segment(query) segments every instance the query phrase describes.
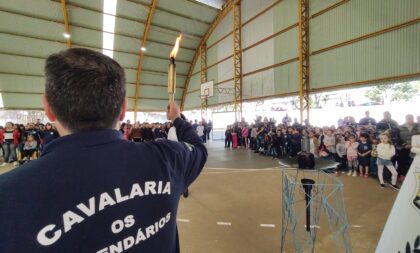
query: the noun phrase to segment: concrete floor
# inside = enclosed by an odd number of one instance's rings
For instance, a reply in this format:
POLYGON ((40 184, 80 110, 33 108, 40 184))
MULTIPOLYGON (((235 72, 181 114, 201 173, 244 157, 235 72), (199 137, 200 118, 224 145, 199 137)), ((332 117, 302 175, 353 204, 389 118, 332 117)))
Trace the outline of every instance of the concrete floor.
MULTIPOLYGON (((190 188, 190 197, 181 199, 178 215, 178 222, 182 253, 280 253, 280 243, 282 196, 282 173, 276 161, 268 157, 258 155, 249 150, 239 149, 225 149, 222 142, 211 142, 207 144, 209 156, 206 166, 199 178, 190 188), (261 224, 268 224, 272 227, 261 227, 261 224)), ((343 182, 345 201, 350 227, 350 234, 354 253, 369 253, 374 251, 391 208, 398 192, 389 188, 381 189, 376 180, 356 178, 343 175, 338 178, 343 182)), ((335 252, 329 240, 331 234, 321 217, 321 223, 318 233, 316 245, 316 252, 335 252)), ((12 166, 0 167, 0 174, 12 169, 12 166)), ((289 248, 286 248, 284 252, 295 252, 289 248)))
MULTIPOLYGON (((281 219, 282 201, 281 197, 282 185, 282 172, 278 167, 278 163, 269 157, 264 157, 243 149, 232 150, 223 148, 223 143, 219 142, 207 143, 209 154, 209 158, 203 173, 190 188, 190 197, 181 201, 178 216, 178 223, 181 241, 181 248, 183 253, 276 253, 280 252, 281 219), (272 224, 276 227, 261 227, 260 224, 272 224), (226 223, 231 225, 222 225, 226 223)), ((389 188, 381 189, 375 179, 356 178, 342 175, 338 178, 343 182, 345 201, 350 228, 350 235, 354 253, 367 253, 374 252, 383 228, 397 194, 395 190, 389 188)), ((316 244, 316 252, 335 252, 330 239, 331 235, 325 221, 322 217, 316 244)), ((288 247, 285 252, 295 252, 288 247)))

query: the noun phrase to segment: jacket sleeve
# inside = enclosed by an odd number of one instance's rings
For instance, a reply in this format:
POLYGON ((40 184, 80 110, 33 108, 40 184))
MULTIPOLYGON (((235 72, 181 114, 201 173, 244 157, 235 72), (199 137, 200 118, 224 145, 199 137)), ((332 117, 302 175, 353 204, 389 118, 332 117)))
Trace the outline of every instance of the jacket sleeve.
POLYGON ((186 121, 178 117, 174 122, 178 139, 178 143, 181 147, 178 158, 178 159, 182 160, 177 164, 182 164, 183 168, 180 168, 183 174, 184 182, 184 186, 187 187, 196 179, 201 172, 207 159, 207 150, 203 143, 201 138, 197 134, 191 125, 186 121))
POLYGON ((13 133, 14 140, 14 144, 16 147, 19 143, 19 133, 16 129, 13 133))

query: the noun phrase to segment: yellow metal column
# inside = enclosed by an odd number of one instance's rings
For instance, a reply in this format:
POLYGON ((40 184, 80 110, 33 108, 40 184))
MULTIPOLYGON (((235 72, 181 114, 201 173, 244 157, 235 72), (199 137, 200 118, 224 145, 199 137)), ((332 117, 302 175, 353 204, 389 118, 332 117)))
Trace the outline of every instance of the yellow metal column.
POLYGON ((147 18, 142 40, 141 43, 140 53, 139 56, 137 70, 136 83, 136 87, 134 100, 134 123, 138 122, 137 121, 138 104, 138 100, 140 93, 140 84, 142 72, 142 63, 144 55, 143 47, 144 48, 145 48, 148 37, 148 35, 151 24, 152 17, 156 8, 157 0, 152 0, 147 18))
POLYGON ((234 77, 234 87, 235 93, 234 98, 234 102, 235 120, 239 122, 242 118, 242 59, 241 36, 241 9, 240 11, 241 5, 241 1, 237 0, 233 5, 233 43, 234 77))
MULTIPOLYGON (((203 43, 200 48, 200 70, 201 84, 206 83, 207 81, 207 50, 206 43, 203 43)), ((207 121, 208 98, 207 96, 206 96, 201 98, 201 118, 206 120, 207 121)))
POLYGON ((61 0, 61 4, 63 16, 64 22, 64 28, 66 35, 67 33, 66 42, 67 48, 71 48, 70 31, 67 12, 66 0, 61 0))
POLYGON ((181 110, 183 110, 190 81, 193 74, 194 67, 198 59, 200 53, 200 49, 203 44, 206 43, 207 40, 217 26, 230 11, 232 7, 235 0, 227 0, 225 4, 222 7, 222 8, 217 15, 205 34, 203 35, 198 48, 197 49, 194 55, 194 57, 191 63, 187 77, 184 86, 181 103, 181 110))
POLYGON ((306 108, 306 118, 309 122, 310 100, 310 87, 309 78, 310 74, 309 63, 309 0, 299 0, 299 70, 300 92, 299 94, 300 98, 300 119, 302 124, 304 121, 304 111, 306 108))

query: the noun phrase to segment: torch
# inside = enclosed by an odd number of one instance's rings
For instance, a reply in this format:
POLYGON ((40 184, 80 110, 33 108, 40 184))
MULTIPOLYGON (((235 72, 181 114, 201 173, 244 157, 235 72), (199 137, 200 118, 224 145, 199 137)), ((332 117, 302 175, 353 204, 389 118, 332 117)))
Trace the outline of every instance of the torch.
POLYGON ((304 179, 301 179, 302 186, 304 189, 305 194, 306 210, 306 229, 309 233, 310 229, 310 211, 311 207, 310 202, 312 197, 311 194, 312 189, 315 182, 314 180, 306 178, 302 178, 304 179))
POLYGON ((182 36, 182 34, 180 34, 176 40, 175 46, 174 47, 170 55, 170 63, 168 69, 168 86, 169 102, 173 102, 175 100, 176 80, 176 67, 175 60, 179 47, 182 36))

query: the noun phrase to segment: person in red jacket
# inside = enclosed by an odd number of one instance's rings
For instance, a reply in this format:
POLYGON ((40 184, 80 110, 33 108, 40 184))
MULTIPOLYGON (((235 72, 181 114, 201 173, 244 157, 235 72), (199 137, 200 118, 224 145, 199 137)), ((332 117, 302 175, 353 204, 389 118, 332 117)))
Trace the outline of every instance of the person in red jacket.
POLYGON ((8 164, 13 163, 13 165, 17 165, 18 163, 17 164, 16 148, 18 144, 19 134, 17 130, 13 128, 13 123, 11 122, 7 122, 6 125, 5 129, 1 132, 0 133, 0 141, 3 147, 4 151, 4 161, 2 165, 1 163, 1 166, 5 166, 8 164))

